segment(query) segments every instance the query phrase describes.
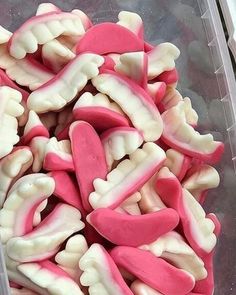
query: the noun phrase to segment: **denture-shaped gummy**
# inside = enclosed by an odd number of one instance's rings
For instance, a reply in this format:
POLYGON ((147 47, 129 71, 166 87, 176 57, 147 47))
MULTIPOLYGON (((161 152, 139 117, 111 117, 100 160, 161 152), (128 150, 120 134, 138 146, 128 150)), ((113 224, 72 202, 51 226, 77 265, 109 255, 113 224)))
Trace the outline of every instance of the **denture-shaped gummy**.
POLYGON ((76 175, 77 181, 79 185, 82 201, 83 206, 86 211, 91 211, 91 206, 88 201, 89 195, 93 190, 93 181, 97 178, 105 179, 107 172, 107 166, 106 162, 105 155, 102 144, 99 137, 96 132, 91 125, 85 122, 81 121, 76 121, 70 126, 69 137, 70 135, 72 153, 73 157, 76 175))
POLYGON ((73 109, 73 113, 74 119, 87 121, 89 123, 98 131, 103 131, 112 128, 122 126, 129 126, 129 122, 125 115, 118 105, 114 102, 110 102, 107 96, 103 94, 99 93, 93 96, 90 92, 85 92, 78 100, 75 105, 73 109))
POLYGON ((17 261, 22 262, 27 262, 44 260, 52 256, 59 250, 59 246, 70 236, 74 233, 80 231, 84 227, 84 223, 80 220, 81 216, 80 211, 73 207, 69 205, 65 204, 58 204, 50 214, 36 227, 29 233, 23 236, 19 237, 14 237, 9 240, 7 244, 7 252, 9 257, 17 261))
POLYGON ((94 26, 89 29, 82 37, 78 42, 76 48, 76 52, 77 54, 85 52, 91 52, 96 53, 101 55, 109 53, 125 53, 129 52, 142 51, 144 46, 143 45, 143 41, 139 38, 132 32, 128 29, 120 25, 112 23, 106 22, 94 26))
POLYGON ((194 157, 200 160, 209 162, 213 163, 217 162, 220 158, 223 152, 224 148, 224 144, 220 142, 214 140, 211 134, 202 135, 198 132, 191 126, 193 122, 192 117, 189 112, 189 105, 184 101, 180 101, 177 105, 169 109, 162 114, 162 118, 164 125, 162 140, 168 145, 172 148, 177 150, 189 156, 194 157))
POLYGON ((180 182, 185 176, 187 171, 190 167, 191 163, 191 158, 181 153, 176 150, 172 149, 168 149, 166 152, 166 156, 167 158, 164 164, 179 180, 180 182))
POLYGON ((117 246, 110 251, 111 256, 115 262, 118 266, 123 268, 148 285, 152 288, 164 294, 171 294, 180 295, 187 294, 194 288, 195 281, 192 275, 183 270, 177 268, 173 266, 161 258, 157 257, 150 252, 131 247, 121 246, 117 246))
POLYGON ((74 171, 74 166, 71 149, 70 140, 65 140, 59 141, 55 138, 57 137, 54 137, 50 138, 46 145, 44 157, 43 168, 48 171, 57 171, 59 170, 74 171))
POLYGON ((195 198, 198 201, 202 204, 204 202, 207 191, 210 189, 218 187, 220 180, 219 175, 216 169, 215 168, 205 164, 202 164, 194 166, 187 172, 187 174, 183 182, 182 181, 182 186, 192 194, 195 198))
POLYGON ((147 91, 151 97, 152 97, 155 104, 158 105, 162 100, 165 95, 166 91, 166 84, 163 82, 155 82, 153 83, 148 83, 147 86, 147 91))
POLYGON ((0 224, 1 242, 6 243, 11 237, 24 235, 32 230, 33 226, 33 220, 34 214, 37 208, 41 202, 50 197, 54 190, 55 186, 54 180, 50 177, 42 173, 37 173, 24 176, 17 180, 10 190, 7 197, 2 209, 0 211, 0 224))
POLYGON ((103 146, 105 153, 107 164, 110 171, 114 161, 122 159, 125 155, 129 155, 134 152, 141 146, 143 142, 143 138, 142 135, 137 129, 129 127, 119 127, 115 128, 112 128, 108 130, 101 134, 101 138, 103 146))
POLYGON ((62 35, 72 35, 79 36, 83 35, 85 31, 83 25, 79 16, 75 14, 71 13, 64 12, 56 13, 58 12, 53 12, 32 17, 25 22, 18 30, 16 30, 9 41, 9 51, 12 56, 17 59, 23 59, 27 53, 33 53, 37 51, 39 44, 42 45, 62 35))
POLYGON ((158 193, 165 204, 170 207, 176 210, 179 214, 184 234, 189 243, 194 251, 201 257, 212 251, 215 246, 216 242, 216 237, 213 232, 215 227, 213 222, 208 218, 206 216, 205 212, 201 206, 189 192, 181 187, 181 185, 176 177, 170 172, 168 168, 165 167, 160 170, 156 183, 156 188, 158 193))
POLYGON ((79 264, 80 270, 84 271, 80 279, 82 286, 89 286, 89 294, 94 295, 92 294, 115 295, 133 295, 133 294, 126 284, 121 275, 118 269, 113 261, 110 256, 102 246, 98 244, 93 244, 83 256, 80 260, 79 264))
POLYGON ((19 141, 19 137, 17 134, 18 127, 18 123, 16 118, 21 116, 25 110, 21 104, 22 96, 20 92, 14 89, 7 86, 1 86, 0 89, 0 143, 1 141, 0 150, 0 158, 4 157, 12 151, 14 145, 19 141))
POLYGON ((39 4, 36 12, 36 16, 41 15, 52 12, 59 12, 57 13, 61 12, 61 9, 55 5, 51 3, 43 3, 39 4))
POLYGON ((78 9, 74 9, 71 11, 74 15, 75 14, 79 16, 85 30, 86 31, 91 27, 92 27, 93 24, 92 23, 88 16, 89 15, 87 15, 82 11, 78 9))
POLYGON ((106 181, 100 178, 95 179, 93 183, 95 191, 90 194, 89 199, 90 204, 94 208, 108 207, 112 209, 117 207, 128 197, 141 188, 144 183, 162 166, 165 159, 165 154, 163 150, 153 143, 145 143, 142 149, 138 149, 133 153, 129 155, 129 159, 124 160, 119 163, 117 167, 107 174, 107 179, 106 181))
POLYGON ((163 43, 158 45, 154 48, 154 49, 148 52, 148 79, 151 80, 155 78, 164 72, 167 71, 173 70, 175 67, 175 60, 179 57, 180 53, 179 49, 174 45, 170 43, 163 43))
POLYGON ((68 48, 56 39, 55 39, 48 42, 42 46, 42 56, 43 62, 48 68, 52 70, 52 72, 56 74, 69 62, 75 57, 75 54, 68 48))
POLYGON ((121 11, 118 15, 119 22, 118 20, 117 24, 126 28, 133 32, 136 35, 141 39, 143 39, 144 31, 144 27, 142 19, 137 13, 135 13, 127 11, 121 11))
POLYGON ((30 142, 34 137, 41 136, 48 138, 49 138, 49 134, 48 130, 42 123, 38 115, 34 111, 30 110, 28 115, 28 119, 24 128, 24 132, 22 137, 21 139, 21 143, 24 144, 29 144, 30 142))
POLYGON ((49 139, 47 137, 41 136, 37 136, 32 139, 29 145, 33 154, 34 158, 32 167, 32 171, 34 172, 38 172, 42 169, 44 160, 47 143, 49 142, 49 139))
POLYGON ((29 263, 20 264, 17 268, 21 274, 22 273, 25 276, 31 281, 35 284, 44 289, 44 293, 40 294, 52 294, 69 295, 67 294, 74 295, 83 295, 83 293, 78 285, 69 275, 58 266, 50 261, 48 260, 39 262, 29 263))
POLYGON ((12 153, 8 155, 1 159, 0 164, 0 208, 1 208, 4 202, 8 192, 10 188, 16 180, 24 174, 32 164, 33 160, 33 156, 31 150, 27 147, 21 146, 23 147, 19 147, 12 151, 12 153))
POLYGON ((173 229, 178 225, 179 219, 178 214, 172 209, 167 208, 159 211, 143 215, 137 215, 135 216, 119 213, 115 211, 108 208, 100 208, 95 210, 87 216, 87 221, 105 238, 113 243, 113 244, 120 245, 137 247, 143 244, 150 243, 154 242, 157 238, 173 229))
POLYGON ((69 238, 66 244, 65 249, 57 253, 55 257, 55 261, 57 262, 59 267, 61 268, 66 272, 74 279, 76 283, 80 284, 80 277, 82 272, 79 267, 79 262, 81 258, 85 253, 88 249, 88 246, 86 240, 83 235, 78 234, 69 238))
POLYGON ((55 183, 55 189, 53 193, 53 194, 64 202, 75 207, 75 208, 79 209, 82 214, 84 210, 81 203, 81 198, 79 193, 79 189, 74 182, 73 178, 67 173, 64 171, 53 171, 48 174, 48 175, 54 179, 55 183))
POLYGON ((148 245, 142 245, 139 249, 146 250, 152 252, 155 256, 160 257, 166 260, 175 266, 179 268, 188 272, 193 275, 196 281, 206 278, 207 274, 203 261, 196 254, 188 244, 184 240, 182 236, 176 232, 172 231, 165 234, 160 237, 154 242, 148 245))
POLYGON ((163 124, 158 110, 153 102, 152 98, 139 86, 135 83, 127 78, 125 78, 118 74, 114 72, 110 71, 105 71, 105 73, 98 76, 93 79, 92 80, 93 85, 101 92, 110 96, 122 109, 128 116, 135 127, 142 132, 144 137, 145 141, 155 141, 160 137, 163 130, 163 124), (127 100, 127 96, 129 99, 127 100))
POLYGON ((167 87, 166 90, 164 97, 159 104, 158 107, 159 108, 161 112, 163 112, 175 106, 181 101, 183 101, 183 97, 182 96, 179 92, 179 91, 172 87, 167 87))
POLYGON ((53 110, 58 110, 62 108, 76 97, 77 93, 83 89, 87 83, 89 79, 93 78, 97 76, 99 72, 97 67, 101 66, 104 60, 101 56, 89 53, 85 53, 76 57, 61 70, 55 77, 46 83, 30 94, 27 103, 29 109, 32 109, 38 113, 41 113, 53 110))
POLYGON ((147 285, 141 281, 139 280, 135 280, 131 285, 131 289, 134 294, 135 295, 163 295, 163 294, 159 292, 147 285))
POLYGON ((4 71, 0 69, 0 85, 3 86, 7 86, 12 88, 20 92, 22 96, 22 104, 26 102, 28 98, 29 94, 28 92, 23 89, 22 89, 9 78, 4 71))
POLYGON ((134 81, 138 84, 145 89, 147 88, 147 78, 148 62, 148 58, 146 53, 142 51, 143 52, 131 52, 120 55, 119 62, 114 66, 115 71, 129 78, 134 81))

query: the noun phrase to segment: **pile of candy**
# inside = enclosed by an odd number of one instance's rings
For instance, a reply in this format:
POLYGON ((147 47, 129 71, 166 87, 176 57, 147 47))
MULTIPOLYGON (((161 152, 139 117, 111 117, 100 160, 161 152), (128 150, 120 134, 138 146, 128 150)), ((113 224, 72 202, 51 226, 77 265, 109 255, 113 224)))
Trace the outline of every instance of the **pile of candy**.
POLYGON ((218 162, 223 152, 224 145, 214 140, 211 134, 202 135, 196 131, 198 116, 193 109, 189 97, 183 98, 176 89, 178 78, 175 62, 181 52, 173 44, 165 43, 153 46, 144 41, 142 18, 135 13, 124 11, 119 13, 117 23, 102 23, 94 26, 85 13, 77 9, 65 13, 51 3, 39 5, 36 15, 29 19, 13 33, 1 27, 0 34, 0 121, 0 232, 12 294, 71 295, 89 294, 94 295, 151 295, 162 294, 171 295, 198 294, 211 295, 214 287, 212 260, 220 225, 217 218, 213 213, 206 215, 202 207, 208 190, 219 186, 219 174, 210 164, 218 162))

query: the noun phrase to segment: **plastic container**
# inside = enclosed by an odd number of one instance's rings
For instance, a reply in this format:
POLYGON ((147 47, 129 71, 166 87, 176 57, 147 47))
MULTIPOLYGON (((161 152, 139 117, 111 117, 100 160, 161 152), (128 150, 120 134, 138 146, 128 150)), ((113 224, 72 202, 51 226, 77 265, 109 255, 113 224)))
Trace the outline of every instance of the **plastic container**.
MULTIPOLYGON (((171 41, 181 49, 181 55, 177 63, 177 67, 180 73, 180 80, 177 88, 185 95, 190 97, 195 108, 198 112, 200 119, 199 128, 203 131, 211 131, 217 139, 223 140, 226 148, 224 156, 218 167, 221 178, 221 184, 219 188, 209 193, 205 206, 207 212, 215 212, 222 223, 222 233, 216 248, 215 263, 215 295, 231 295, 236 294, 236 257, 235 249, 236 245, 236 204, 235 200, 236 194, 236 180, 234 172, 236 165, 236 126, 235 122, 236 98, 236 85, 233 71, 217 7, 215 0, 89 0, 58 0, 53 2, 65 10, 76 8, 83 10, 91 17, 94 23, 106 21, 116 21, 118 12, 122 10, 127 10, 137 12, 142 16, 145 26, 146 39, 152 43, 157 44, 163 41, 171 41)), ((44 1, 30 0, 9 0, 0 2, 0 23, 12 31, 25 20, 35 13, 37 5, 44 1)), ((0 295, 9 295, 4 274, 3 260, 0 255, 0 295)))

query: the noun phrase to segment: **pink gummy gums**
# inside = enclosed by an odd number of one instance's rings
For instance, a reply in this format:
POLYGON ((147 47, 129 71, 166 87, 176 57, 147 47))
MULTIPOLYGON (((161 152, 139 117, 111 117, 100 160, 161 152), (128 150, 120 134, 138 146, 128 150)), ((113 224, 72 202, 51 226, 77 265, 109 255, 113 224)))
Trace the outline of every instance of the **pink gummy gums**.
POLYGON ((157 257, 150 252, 131 247, 117 246, 110 252, 111 256, 114 260, 117 265, 122 267, 129 272, 154 289, 163 293, 166 294, 182 295, 187 294, 193 289, 195 283, 194 279, 191 275, 184 271, 176 268, 161 258, 157 257))
POLYGON ((132 291, 129 288, 126 284, 117 267, 110 255, 107 252, 104 247, 101 246, 101 248, 107 261, 109 267, 110 273, 114 281, 117 283, 121 290, 123 295, 133 295, 132 291))
POLYGON ((99 107, 93 106, 95 107, 83 107, 75 108, 73 111, 73 115, 76 121, 77 120, 83 120, 87 122, 93 126, 98 132, 102 132, 108 129, 116 127, 124 126, 128 126, 130 125, 129 121, 126 117, 119 113, 104 107, 99 107))
POLYGON ((155 78, 156 81, 161 81, 166 83, 166 85, 174 84, 174 83, 178 82, 179 78, 179 76, 178 72, 176 68, 172 69, 174 70, 166 71, 164 72, 155 78))
POLYGON ((107 166, 106 162, 105 155, 102 144, 99 137, 94 129, 91 125, 86 122, 82 121, 75 121, 70 127, 69 136, 71 141, 71 145, 73 158, 77 180, 79 185, 82 201, 83 206, 86 211, 90 212, 92 209, 89 203, 88 198, 90 193, 94 190, 93 186, 93 182, 96 178, 100 178, 105 179, 107 172, 107 166))
POLYGON ((172 230, 177 226, 179 221, 179 217, 176 211, 169 208, 165 209, 155 212, 143 215, 130 215, 119 213, 113 210, 106 208, 101 208, 95 210, 87 216, 87 219, 92 226, 105 238, 112 242, 113 244, 125 246, 131 246, 135 247, 154 242, 157 238, 166 233, 172 230))
POLYGON ((60 170, 72 172, 74 171, 74 164, 72 159, 70 160, 64 159, 57 155, 56 153, 50 152, 51 153, 47 153, 44 159, 43 168, 48 171, 60 171, 60 170))
POLYGON ((99 68, 101 70, 99 71, 106 70, 114 70, 115 64, 114 60, 109 56, 108 55, 104 55, 106 56, 102 56, 104 57, 104 61, 103 65, 99 68))
POLYGON ((33 126, 35 127, 31 128, 29 132, 21 138, 20 143, 25 145, 30 143, 30 142, 34 137, 41 136, 48 138, 50 137, 49 132, 45 126, 43 125, 39 125, 37 126, 33 126))
POLYGON ((65 202, 66 203, 75 207, 81 211, 81 214, 84 210, 81 201, 80 192, 79 194, 79 189, 72 178, 69 174, 63 171, 53 171, 48 174, 54 179, 55 183, 55 189, 53 194, 58 198, 65 202))
POLYGON ((90 28, 78 42, 76 48, 76 53, 78 54, 84 52, 91 52, 96 53, 101 55, 109 53, 124 53, 129 52, 142 51, 144 47, 143 41, 139 38, 132 32, 124 27, 117 24, 107 22, 107 23, 98 24, 90 28))

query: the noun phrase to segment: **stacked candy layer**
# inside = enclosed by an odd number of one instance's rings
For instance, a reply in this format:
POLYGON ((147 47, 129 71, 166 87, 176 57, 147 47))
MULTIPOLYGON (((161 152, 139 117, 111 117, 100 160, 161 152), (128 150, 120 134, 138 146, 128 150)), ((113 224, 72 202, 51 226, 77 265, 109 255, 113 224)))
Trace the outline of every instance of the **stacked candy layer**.
POLYGON ((0 233, 12 294, 71 295, 89 294, 94 295, 173 295, 198 294, 211 295, 214 287, 212 259, 221 224, 213 213, 206 214, 202 206, 209 190, 218 187, 219 175, 212 165, 218 162, 225 146, 210 134, 201 135, 196 129, 198 125, 198 116, 192 107, 190 98, 182 96, 177 90, 178 74, 174 64, 180 53, 177 47, 169 42, 154 46, 144 41, 144 29, 141 17, 135 13, 124 11, 119 12, 117 24, 108 22, 94 25, 85 13, 77 9, 67 13, 49 2, 39 5, 35 16, 31 17, 13 33, 0 27, 0 121, 0 233))

